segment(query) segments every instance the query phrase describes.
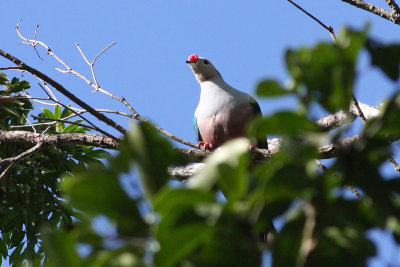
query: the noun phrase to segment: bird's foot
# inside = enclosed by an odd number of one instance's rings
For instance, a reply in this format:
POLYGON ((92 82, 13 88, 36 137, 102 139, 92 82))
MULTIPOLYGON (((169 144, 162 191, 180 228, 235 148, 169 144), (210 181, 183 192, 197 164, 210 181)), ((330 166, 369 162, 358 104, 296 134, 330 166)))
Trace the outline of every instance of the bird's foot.
POLYGON ((200 148, 206 150, 213 150, 213 147, 211 143, 200 141, 199 144, 200 148))

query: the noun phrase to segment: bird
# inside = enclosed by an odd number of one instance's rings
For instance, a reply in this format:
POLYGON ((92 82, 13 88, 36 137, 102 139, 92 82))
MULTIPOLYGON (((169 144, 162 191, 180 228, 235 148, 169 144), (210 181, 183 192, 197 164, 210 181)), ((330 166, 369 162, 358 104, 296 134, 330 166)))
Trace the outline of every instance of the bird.
MULTIPOLYGON (((220 73, 208 59, 191 54, 186 61, 193 72, 196 79, 199 83, 201 89, 199 102, 195 112, 193 121, 197 139, 201 148, 212 150, 218 148, 225 142, 231 139, 245 136, 246 127, 252 119, 262 114, 260 107, 256 100, 248 94, 234 88, 224 81, 220 73)), ((260 148, 268 149, 268 144, 266 139, 264 140, 258 140, 256 146, 260 148)), ((250 148, 254 148, 253 144, 250 148)))

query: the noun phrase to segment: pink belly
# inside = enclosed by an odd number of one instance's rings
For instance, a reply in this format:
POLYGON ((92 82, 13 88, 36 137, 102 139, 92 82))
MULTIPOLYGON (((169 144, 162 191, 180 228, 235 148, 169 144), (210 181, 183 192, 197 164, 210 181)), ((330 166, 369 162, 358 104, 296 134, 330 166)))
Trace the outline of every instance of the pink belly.
POLYGON ((197 117, 197 122, 200 134, 204 142, 211 143, 214 148, 218 147, 228 140, 239 137, 245 136, 245 132, 247 124, 254 117, 251 105, 246 106, 238 107, 231 109, 223 110, 217 113, 210 117, 197 117))

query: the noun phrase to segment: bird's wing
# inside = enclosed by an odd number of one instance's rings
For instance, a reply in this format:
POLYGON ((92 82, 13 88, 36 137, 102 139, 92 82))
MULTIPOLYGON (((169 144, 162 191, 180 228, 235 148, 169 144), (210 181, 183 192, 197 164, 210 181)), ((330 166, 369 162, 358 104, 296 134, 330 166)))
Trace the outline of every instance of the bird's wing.
MULTIPOLYGON (((257 101, 252 97, 250 97, 249 102, 253 110, 254 117, 255 116, 262 116, 261 108, 260 107, 257 101)), ((267 139, 262 139, 257 141, 257 147, 265 149, 268 149, 268 144, 267 139)))
POLYGON ((261 109, 257 101, 252 97, 250 97, 249 101, 251 106, 253 110, 254 115, 262 115, 261 109))
POLYGON ((194 129, 196 134, 196 138, 198 142, 203 141, 202 137, 201 137, 197 122, 197 118, 195 115, 193 119, 194 129))

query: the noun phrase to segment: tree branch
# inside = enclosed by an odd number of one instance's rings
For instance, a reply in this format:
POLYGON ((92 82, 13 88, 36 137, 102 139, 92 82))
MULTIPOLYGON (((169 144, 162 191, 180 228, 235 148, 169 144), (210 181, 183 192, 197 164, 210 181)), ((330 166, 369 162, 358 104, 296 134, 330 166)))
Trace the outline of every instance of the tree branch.
MULTIPOLYGON (((398 25, 400 25, 399 15, 397 13, 391 12, 388 11, 372 4, 366 2, 362 0, 340 0, 342 1, 352 5, 358 8, 360 8, 388 20, 393 22, 398 25)), ((392 2, 394 1, 390 1, 386 0, 386 2, 392 2)))
MULTIPOLYGON (((322 146, 318 149, 318 159, 328 159, 336 157, 340 151, 346 150, 361 139, 360 135, 351 137, 340 139, 335 143, 333 144, 322 146)), ((260 161, 265 160, 269 158, 278 153, 280 149, 282 144, 282 140, 278 138, 273 139, 268 141, 269 150, 263 149, 255 149, 250 152, 252 156, 253 160, 260 161)), ((182 181, 186 180, 194 175, 197 171, 201 170, 203 165, 193 164, 190 165, 173 167, 168 169, 168 174, 178 180, 182 181)), ((195 149, 179 149, 179 152, 189 157, 192 162, 198 162, 202 160, 212 152, 195 149)), ((393 142, 397 140, 390 140, 393 142)))
POLYGON ((400 14, 400 9, 396 2, 394 1, 396 0, 385 0, 389 7, 391 8, 392 12, 398 15, 400 14))
POLYGON ((393 157, 390 157, 388 160, 394 167, 395 170, 400 173, 400 166, 395 160, 393 157))
MULTIPOLYGON (((89 105, 71 93, 65 88, 60 84, 54 80, 43 73, 31 67, 12 55, 0 49, 0 55, 17 65, 23 70, 28 72, 44 81, 49 84, 58 91, 80 106, 86 110, 92 115, 101 121, 114 128, 123 134, 126 134, 127 130, 103 114, 98 112, 93 108, 89 105)), ((108 136, 114 139, 118 139, 112 135, 108 136)))
POLYGON ((307 11, 297 4, 291 0, 288 0, 290 3, 307 15, 319 24, 329 32, 334 43, 336 42, 336 39, 333 28, 330 26, 325 24, 317 18, 307 11))
POLYGON ((43 134, 26 131, 8 131, 0 130, 0 142, 25 142, 35 144, 39 143, 43 143, 43 145, 87 145, 109 149, 113 149, 114 150, 118 149, 118 142, 123 139, 116 139, 96 134, 79 133, 57 134, 43 134))
MULTIPOLYGON (((172 134, 168 132, 162 128, 139 115, 139 114, 128 102, 124 97, 119 97, 111 93, 100 87, 97 81, 94 69, 94 65, 97 59, 106 51, 116 43, 114 42, 105 48, 94 58, 92 62, 89 61, 83 51, 77 43, 76 45, 84 60, 89 66, 91 70, 94 82, 90 81, 87 77, 74 70, 64 61, 59 57, 43 42, 36 40, 37 27, 35 30, 34 39, 25 38, 19 30, 20 20, 16 26, 16 30, 19 36, 23 41, 22 43, 33 46, 35 49, 37 45, 39 45, 45 48, 48 54, 55 58, 59 62, 64 66, 66 70, 62 70, 58 68, 55 68, 59 71, 63 73, 71 73, 75 75, 81 79, 94 88, 94 92, 99 91, 116 100, 124 104, 132 113, 134 119, 144 122, 148 123, 158 131, 162 134, 176 141, 181 143, 195 148, 200 148, 197 144, 187 141, 172 134)), ((89 109, 88 111, 92 113, 89 109)), ((79 105, 78 103, 74 101, 76 103, 79 105)))
POLYGON ((348 123, 353 121, 362 114, 364 120, 368 120, 379 117, 381 113, 380 108, 369 105, 359 101, 357 101, 357 105, 355 104, 356 102, 352 102, 350 106, 349 113, 341 110, 333 114, 327 115, 317 121, 316 120, 317 125, 326 130, 331 130, 340 126, 344 124, 344 123, 348 123))

